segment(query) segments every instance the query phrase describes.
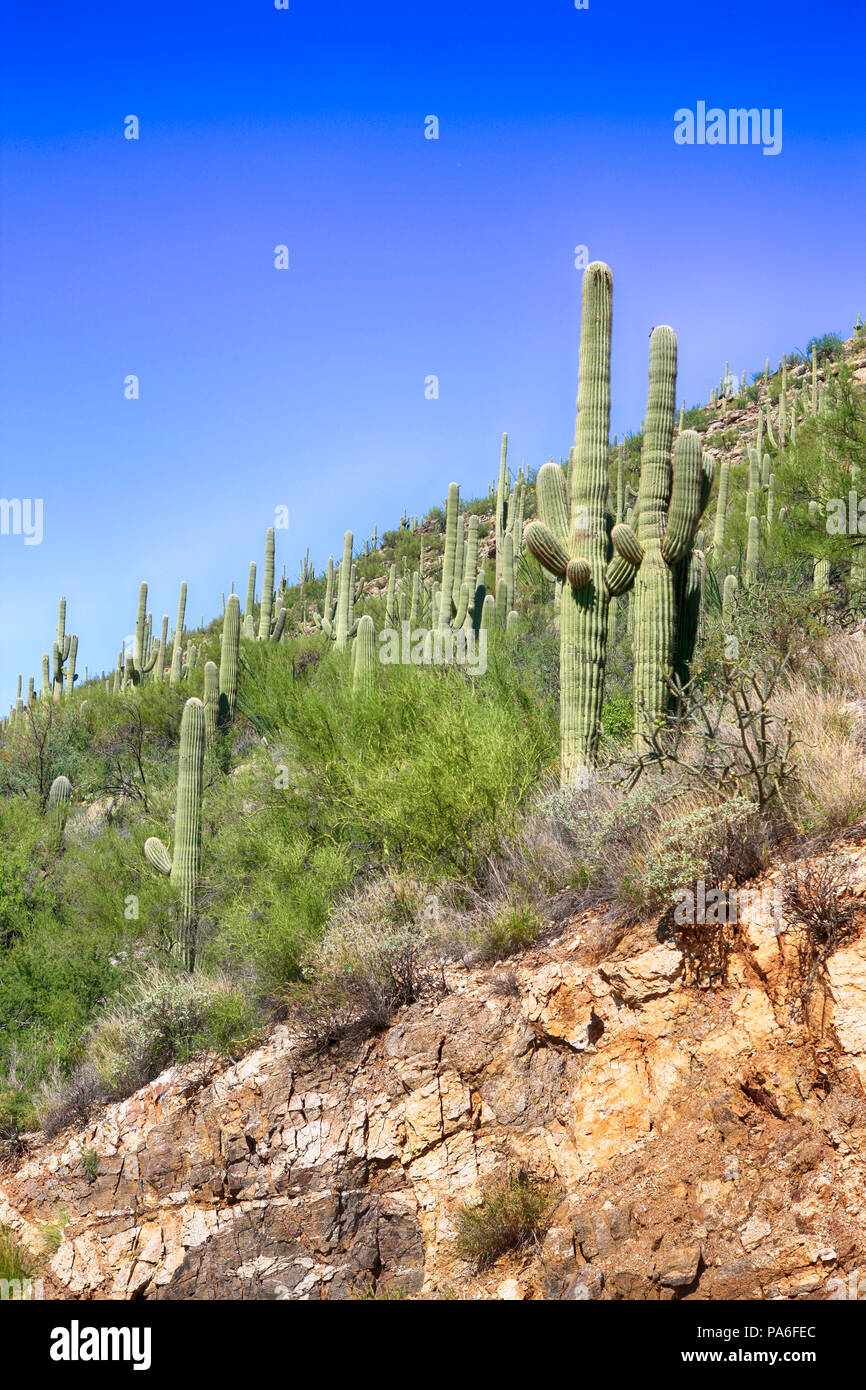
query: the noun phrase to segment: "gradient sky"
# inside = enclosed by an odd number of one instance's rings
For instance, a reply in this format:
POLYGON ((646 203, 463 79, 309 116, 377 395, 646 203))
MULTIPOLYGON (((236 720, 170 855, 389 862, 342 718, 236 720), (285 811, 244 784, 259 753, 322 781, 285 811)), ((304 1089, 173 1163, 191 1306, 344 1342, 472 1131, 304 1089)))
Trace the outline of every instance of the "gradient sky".
POLYGON ((278 535, 278 561, 293 579, 307 545, 319 571, 351 526, 357 541, 441 501, 452 478, 467 496, 484 491, 497 468, 500 431, 509 430, 512 464, 566 454, 572 440, 577 374, 580 275, 572 261, 576 244, 614 270, 613 431, 635 429, 644 413, 648 336, 654 324, 672 323, 680 339, 679 397, 704 401, 725 366, 751 372, 825 330, 849 334, 858 310, 866 318, 866 119, 857 68, 866 33, 861 7, 807 3, 684 6, 663 0, 592 0, 586 12, 566 0, 439 0, 434 4, 293 0, 287 13, 268 0, 92 4, 6 0, 0 33, 0 496, 44 498, 44 543, 0 535, 0 706, 9 703, 18 671, 41 680, 41 654, 52 646, 59 594, 67 595, 69 629, 80 633, 79 671, 113 667, 121 639, 133 630, 139 581, 148 579, 155 623, 175 612, 180 579, 189 581, 188 620, 214 616, 233 579, 240 592, 278 505, 290 508, 291 529, 278 535), (678 147, 672 138, 676 108, 710 105, 783 108, 783 152, 768 158, 756 147, 678 147), (290 246, 290 270, 274 269, 274 246, 290 246), (140 377, 140 400, 123 398, 127 374, 140 377), (139 116, 140 140, 124 139, 126 115, 139 116), (423 138, 428 114, 440 118, 439 141, 423 138), (439 376, 440 399, 424 399, 427 375, 439 376))

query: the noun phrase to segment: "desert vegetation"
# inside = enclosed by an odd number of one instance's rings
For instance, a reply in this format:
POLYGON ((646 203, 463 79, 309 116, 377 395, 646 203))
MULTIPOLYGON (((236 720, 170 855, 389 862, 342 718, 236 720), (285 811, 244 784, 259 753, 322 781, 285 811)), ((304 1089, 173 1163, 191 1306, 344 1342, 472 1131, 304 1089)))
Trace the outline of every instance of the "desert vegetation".
MULTIPOLYGON (((858 370, 866 339, 826 333, 748 382, 725 371, 706 404, 678 411, 676 334, 658 327, 650 338, 647 416, 636 434, 610 444, 611 272, 598 262, 585 271, 577 425, 569 457, 511 475, 506 437, 488 496, 466 500, 453 482, 442 504, 358 545, 348 531, 322 575, 304 557, 297 582, 278 576, 275 531, 267 531, 262 575, 251 563, 243 607, 233 585, 214 620, 188 629, 183 582, 174 627, 149 612, 147 583, 129 585, 136 637, 111 671, 80 673, 72 588, 36 681, 23 685, 0 733, 0 1138, 76 1122, 108 1098, 128 1094, 172 1062, 200 1055, 239 1056, 277 1020, 288 1020, 303 1045, 318 1051, 385 1027, 400 1008, 442 988, 444 958, 501 962, 551 931, 553 899, 624 922, 667 912, 684 884, 747 884, 778 850, 790 859, 863 819, 866 577, 856 498, 866 463, 866 408, 858 370)), ((462 1223, 466 1250, 482 1264, 542 1228, 548 1198, 522 1179, 510 1179, 462 1223)), ((819 910, 833 883, 793 875, 789 898, 815 938, 812 965, 846 933, 846 918, 819 910)))

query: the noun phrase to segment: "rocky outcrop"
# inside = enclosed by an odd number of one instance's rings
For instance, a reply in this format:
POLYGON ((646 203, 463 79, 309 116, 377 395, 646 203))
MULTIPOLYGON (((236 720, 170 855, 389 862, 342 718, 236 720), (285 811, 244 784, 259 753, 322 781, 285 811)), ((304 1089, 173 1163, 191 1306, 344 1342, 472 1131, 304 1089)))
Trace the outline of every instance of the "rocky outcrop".
MULTIPOLYGON (((388 1032, 340 1055, 304 1059, 285 1028, 232 1066, 205 1061, 173 1070, 79 1131, 49 1142, 31 1136, 30 1151, 0 1172, 0 1219, 35 1247, 44 1228, 62 1223, 62 1239, 44 1269, 45 1291, 66 1298, 349 1298, 373 1291, 379 1296, 617 1299, 823 1298, 866 1285, 866 932, 862 929, 830 958, 805 1003, 802 994, 807 943, 801 932, 775 922, 756 903, 719 952, 717 929, 696 929, 687 941, 648 924, 625 934, 611 953, 603 927, 587 914, 540 947, 498 968, 447 967, 444 993, 405 1010, 388 1032), (456 1213, 497 1173, 518 1168, 549 1182, 558 1202, 544 1240, 479 1273, 456 1255, 456 1213)), ((854 883, 866 881, 866 856, 848 847, 854 883)))

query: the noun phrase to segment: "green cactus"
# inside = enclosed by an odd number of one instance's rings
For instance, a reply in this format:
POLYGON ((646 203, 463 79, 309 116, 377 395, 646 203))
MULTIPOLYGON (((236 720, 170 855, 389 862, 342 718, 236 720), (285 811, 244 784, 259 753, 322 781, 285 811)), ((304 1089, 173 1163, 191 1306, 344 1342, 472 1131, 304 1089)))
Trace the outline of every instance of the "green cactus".
POLYGON ((53 780, 48 795, 48 806, 53 809, 61 806, 69 802, 71 798, 72 788, 70 780, 65 775, 60 775, 53 780))
POLYGON ((375 627, 371 616, 365 615, 359 619, 353 654, 353 692, 367 696, 374 690, 377 664, 376 637, 375 627))
POLYGON ((815 562, 813 578, 813 589, 816 594, 825 594, 829 592, 830 586, 830 560, 826 558, 820 558, 815 562))
POLYGON ((274 598, 275 558, 275 537, 274 528, 269 528, 266 534, 265 563, 262 591, 258 636, 260 642, 266 640, 270 637, 274 598))
POLYGON ((222 634, 221 653, 219 672, 219 721, 225 727, 233 723, 237 701, 239 657, 240 623, 240 608, 238 596, 231 594, 227 602, 222 634))
POLYGON ((663 723, 671 703, 670 680, 678 666, 681 671, 688 653, 688 635, 677 633, 681 620, 690 631, 692 626, 677 607, 686 592, 694 592, 689 580, 676 572, 680 564, 690 565, 693 540, 707 499, 712 478, 712 460, 702 458, 700 437, 691 429, 678 436, 672 467, 671 450, 675 411, 677 360, 676 336, 669 326, 655 327, 650 338, 649 392, 641 464, 640 488, 636 505, 638 538, 645 554, 635 586, 633 701, 635 716, 635 745, 640 752, 647 735, 663 723))
POLYGON ((727 461, 723 461, 720 469, 718 494, 713 539, 713 548, 717 555, 721 553, 725 545, 726 529, 726 515, 729 491, 729 476, 730 466, 727 461))
POLYGON ((148 586, 146 582, 141 582, 132 656, 132 677, 134 685, 140 683, 142 678, 153 670, 159 657, 158 646, 149 652, 149 632, 147 612, 147 604, 148 586))
POLYGON ((245 623, 247 619, 254 624, 254 613, 257 569, 255 561, 250 563, 248 574, 248 582, 244 615, 245 623))
POLYGON ((173 859, 166 845, 156 837, 149 838, 144 844, 144 852, 148 861, 157 871, 168 875, 180 894, 180 945, 187 968, 191 971, 195 968, 197 936, 196 888, 201 866, 202 806, 205 743, 205 710, 201 701, 192 697, 186 702, 181 723, 175 830, 175 851, 173 859))
POLYGON ((185 613, 187 598, 187 582, 181 582, 176 628, 173 641, 172 660, 170 670, 170 685, 175 686, 180 682, 182 675, 182 660, 185 613))
POLYGON ((347 531, 344 536, 343 559, 335 578, 332 556, 329 560, 323 615, 313 614, 314 621, 328 639, 334 641, 337 650, 345 650, 358 629, 354 617, 355 587, 357 572, 352 560, 353 532, 347 531), (337 597, 335 607, 333 597, 336 581, 337 597))
POLYGON ((219 672, 216 663, 210 660, 205 663, 204 674, 204 700, 205 742, 206 748, 210 748, 216 740, 219 720, 219 672))
POLYGON ((751 515, 748 522, 748 535, 744 581, 746 588, 751 587, 756 578, 760 560, 760 541, 759 524, 757 516, 751 515))
POLYGON ((735 575, 730 574, 725 577, 723 585, 722 606, 722 612, 724 620, 729 620, 733 618, 738 588, 738 583, 735 575))
POLYGON ((562 585, 559 614, 561 784, 584 783, 597 758, 603 698, 609 599, 630 589, 643 554, 637 538, 627 523, 612 526, 607 510, 610 395, 610 353, 613 276, 605 263, 594 262, 585 269, 582 284, 582 317, 575 445, 569 463, 570 488, 562 469, 552 461, 542 466, 535 481, 539 520, 528 522, 523 536, 530 551, 554 578, 569 580, 562 585))
POLYGON ((398 622, 396 588, 397 584, 397 568, 396 563, 392 563, 389 570, 388 585, 387 589, 385 615, 385 625, 390 628, 395 628, 398 622))
POLYGON ((57 641, 53 644, 52 653, 53 674, 52 691, 54 701, 58 702, 63 694, 64 682, 68 693, 72 690, 75 679, 75 665, 78 643, 77 636, 66 633, 66 597, 60 599, 57 633, 57 641))

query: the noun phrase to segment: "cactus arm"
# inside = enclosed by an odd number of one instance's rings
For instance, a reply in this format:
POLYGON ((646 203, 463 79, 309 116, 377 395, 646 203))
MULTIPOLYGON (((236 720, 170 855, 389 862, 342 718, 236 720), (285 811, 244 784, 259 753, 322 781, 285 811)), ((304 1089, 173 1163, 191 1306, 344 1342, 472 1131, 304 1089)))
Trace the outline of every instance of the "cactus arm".
POLYGON ((667 524, 660 546, 661 556, 668 565, 676 565, 690 549, 700 519, 703 467, 700 439, 696 431, 687 430, 677 438, 674 458, 673 485, 670 499, 667 524))
POLYGON ((149 837, 144 843, 144 854, 148 862, 157 871, 167 876, 172 872, 172 861, 170 852, 163 842, 156 837, 149 837))
POLYGON ((532 520, 525 524, 524 541, 530 552, 552 577, 561 577, 565 574, 568 562, 568 551, 553 532, 542 521, 532 520))

